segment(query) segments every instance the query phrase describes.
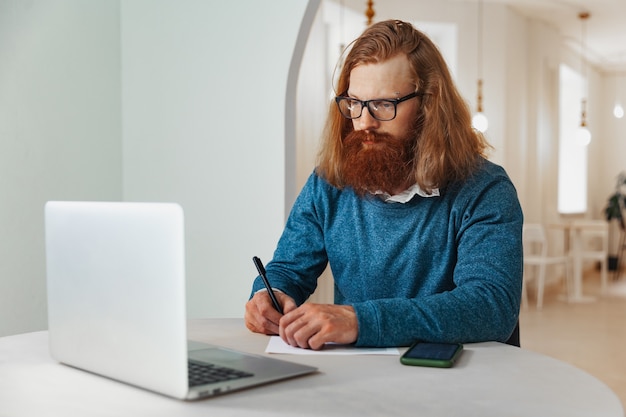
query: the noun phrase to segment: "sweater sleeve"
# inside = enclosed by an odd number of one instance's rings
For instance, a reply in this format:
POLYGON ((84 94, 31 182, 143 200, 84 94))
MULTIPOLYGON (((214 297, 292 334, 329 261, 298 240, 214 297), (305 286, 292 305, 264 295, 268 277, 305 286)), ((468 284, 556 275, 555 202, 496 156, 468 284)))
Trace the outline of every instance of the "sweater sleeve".
POLYGON ((522 274, 522 252, 521 233, 523 218, 515 190, 510 180, 506 178, 492 183, 480 190, 470 188, 462 193, 462 202, 451 215, 451 221, 455 223, 456 237, 456 254, 451 248, 449 261, 453 263, 453 279, 455 287, 448 291, 415 298, 395 298, 368 300, 353 304, 358 317, 359 331, 357 346, 398 346, 407 345, 416 340, 466 343, 493 340, 506 341, 517 323, 521 296, 522 274))

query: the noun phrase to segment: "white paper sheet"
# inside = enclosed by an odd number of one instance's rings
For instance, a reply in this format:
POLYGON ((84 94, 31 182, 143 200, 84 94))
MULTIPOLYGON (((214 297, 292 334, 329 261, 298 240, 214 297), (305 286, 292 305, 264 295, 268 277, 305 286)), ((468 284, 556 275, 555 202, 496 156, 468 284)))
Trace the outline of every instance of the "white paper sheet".
POLYGON ((396 348, 371 348, 357 347, 350 345, 326 344, 324 348, 320 350, 305 349, 291 346, 286 343, 278 336, 271 336, 265 351, 267 353, 277 353, 301 355, 387 355, 399 355, 399 350, 396 348))

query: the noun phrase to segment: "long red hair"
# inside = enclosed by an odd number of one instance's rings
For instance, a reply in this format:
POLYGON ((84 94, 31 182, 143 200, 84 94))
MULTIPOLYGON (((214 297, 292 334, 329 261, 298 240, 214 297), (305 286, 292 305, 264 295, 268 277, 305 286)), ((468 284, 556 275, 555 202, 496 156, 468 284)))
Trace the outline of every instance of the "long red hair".
MULTIPOLYGON (((362 35, 354 41, 345 61, 338 80, 337 93, 342 94, 349 89, 351 70, 359 65, 382 62, 399 54, 407 54, 414 77, 415 89, 423 94, 421 106, 415 116, 416 138, 414 153, 415 181, 423 190, 430 192, 435 188, 441 188, 453 181, 464 180, 472 173, 491 147, 482 134, 471 127, 471 115, 468 105, 456 88, 444 59, 434 43, 424 34, 408 23, 397 20, 388 20, 374 24, 364 31, 362 35)), ((343 138, 353 130, 352 122, 341 115, 333 101, 330 106, 317 163, 317 173, 339 189, 345 186, 341 169, 343 157, 343 138)))

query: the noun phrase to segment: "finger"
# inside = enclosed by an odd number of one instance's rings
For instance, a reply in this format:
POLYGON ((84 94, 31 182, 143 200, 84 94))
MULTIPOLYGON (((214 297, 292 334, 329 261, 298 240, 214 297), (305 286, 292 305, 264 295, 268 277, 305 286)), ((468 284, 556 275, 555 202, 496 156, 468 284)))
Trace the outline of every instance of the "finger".
POLYGON ((319 331, 319 327, 311 316, 305 314, 301 314, 302 310, 296 310, 289 319, 289 323, 285 325, 285 321, 281 318, 280 329, 282 333, 281 337, 290 345, 303 348, 310 348, 309 339, 319 331))
POLYGON ((318 350, 322 349, 325 345, 327 343, 331 342, 329 335, 324 333, 320 331, 319 331, 314 334, 308 339, 308 344, 312 350, 318 350))
POLYGON ((251 331, 259 333, 264 333, 263 328, 261 324, 260 315, 256 306, 255 301, 250 300, 246 303, 245 308, 244 319, 246 327, 251 331))
POLYGON ((317 350, 322 348, 326 343, 331 342, 346 344, 355 342, 358 335, 358 326, 353 308, 349 306, 305 304, 285 315, 280 321, 280 334, 284 341, 293 346, 305 347, 317 350))
POLYGON ((317 329, 308 323, 306 323, 299 327, 297 331, 293 334, 293 338, 296 346, 307 349, 313 349, 310 343, 311 337, 317 333, 317 329))
POLYGON ((246 327, 250 330, 254 332, 265 334, 274 334, 270 322, 259 313, 257 309, 252 302, 251 304, 246 306, 246 311, 244 315, 244 319, 246 327))
POLYGON ((256 302, 257 307, 261 315, 262 315, 271 321, 277 324, 282 316, 274 307, 273 303, 267 291, 261 291, 256 294, 253 298, 256 302))
POLYGON ((246 303, 246 309, 245 316, 246 326, 251 330, 255 332, 267 334, 278 334, 279 329, 278 324, 282 316, 272 306, 270 298, 266 292, 262 292, 254 295, 254 297, 246 303))
POLYGON ((306 349, 310 348, 309 347, 308 339, 309 341, 308 331, 305 329, 299 328, 297 329, 286 329, 281 336, 286 343, 292 346, 306 349))
POLYGON ((283 309, 283 312, 286 314, 294 310, 298 307, 294 300, 290 297, 284 294, 282 294, 282 295, 279 299, 283 309))
POLYGON ((279 323, 279 336, 288 344, 293 346, 297 346, 293 337, 293 333, 297 330, 297 327, 292 327, 292 323, 301 315, 301 311, 297 308, 282 316, 279 323))
MULTIPOLYGON (((301 307, 299 308, 291 308, 290 311, 285 311, 285 313, 280 319, 279 323, 280 327, 284 327, 285 328, 289 326, 292 322, 301 316, 303 312, 301 307)), ((292 307, 288 305, 286 305, 286 309, 290 307, 292 307)))

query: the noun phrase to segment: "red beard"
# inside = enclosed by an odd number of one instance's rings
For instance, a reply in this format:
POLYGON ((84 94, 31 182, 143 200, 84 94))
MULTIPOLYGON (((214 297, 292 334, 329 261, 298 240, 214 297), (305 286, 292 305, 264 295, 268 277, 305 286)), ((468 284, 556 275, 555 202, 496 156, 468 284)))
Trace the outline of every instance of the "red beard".
POLYGON ((383 133, 368 132, 362 131, 353 131, 346 136, 343 142, 344 148, 344 158, 342 166, 342 173, 345 184, 353 188, 357 194, 363 196, 366 192, 373 193, 379 191, 392 195, 407 188, 414 183, 413 168, 413 147, 414 141, 409 138, 397 138, 391 135, 383 133))

